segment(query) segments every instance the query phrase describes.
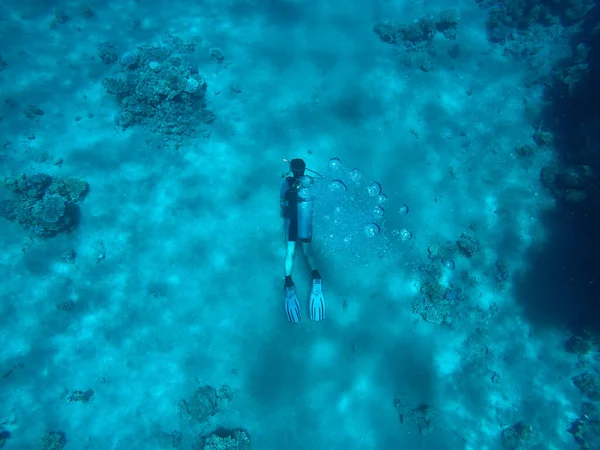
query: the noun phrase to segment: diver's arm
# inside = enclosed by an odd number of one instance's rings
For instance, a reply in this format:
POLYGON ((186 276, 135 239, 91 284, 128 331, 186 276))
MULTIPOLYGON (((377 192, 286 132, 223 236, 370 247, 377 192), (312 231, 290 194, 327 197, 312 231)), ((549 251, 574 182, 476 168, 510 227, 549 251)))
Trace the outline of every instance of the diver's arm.
POLYGON ((287 206, 286 197, 286 195, 289 189, 289 184, 287 180, 285 180, 282 185, 280 191, 280 210, 281 214, 285 215, 285 210, 287 206))

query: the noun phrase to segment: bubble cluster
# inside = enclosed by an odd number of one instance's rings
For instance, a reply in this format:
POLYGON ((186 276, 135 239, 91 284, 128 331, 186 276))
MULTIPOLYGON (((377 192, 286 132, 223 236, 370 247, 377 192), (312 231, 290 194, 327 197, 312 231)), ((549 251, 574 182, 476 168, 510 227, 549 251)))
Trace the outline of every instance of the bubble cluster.
POLYGON ((336 258, 336 264, 348 267, 354 264, 363 264, 372 258, 393 257, 399 253, 395 247, 403 247, 403 242, 411 241, 412 235, 407 229, 388 230, 386 221, 402 221, 402 216, 409 211, 404 204, 399 208, 389 200, 380 182, 370 179, 363 175, 359 169, 346 166, 337 158, 331 158, 328 163, 328 169, 322 178, 315 178, 315 184, 309 187, 314 194, 314 241, 325 257, 336 258))

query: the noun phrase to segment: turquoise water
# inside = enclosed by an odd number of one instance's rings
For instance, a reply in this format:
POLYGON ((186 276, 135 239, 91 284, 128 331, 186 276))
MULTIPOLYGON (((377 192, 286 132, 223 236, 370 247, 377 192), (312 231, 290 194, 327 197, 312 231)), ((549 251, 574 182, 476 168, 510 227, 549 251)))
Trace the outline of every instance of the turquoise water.
MULTIPOLYGON (((245 438, 257 449, 414 449, 579 448, 571 425, 584 414, 594 420, 597 343, 592 334, 574 333, 557 308, 545 306, 560 268, 529 274, 553 260, 542 251, 560 237, 544 218, 590 192, 587 185, 563 192, 543 185, 539 171, 562 161, 552 122, 546 121, 547 81, 561 59, 571 56, 572 23, 534 25, 516 32, 511 26, 490 27, 494 5, 473 2, 309 1, 139 1, 117 2, 4 2, 0 8, 0 126, 3 217, 0 221, 0 373, 0 447, 64 449, 246 448, 245 438), (291 158, 302 158, 317 174, 312 249, 325 286, 326 321, 310 322, 307 307, 311 272, 298 251, 293 275, 304 316, 299 325, 288 324, 284 310, 283 263, 286 250, 277 194, 291 158), (584 373, 593 377, 583 388, 571 379, 584 373), (332 171, 331 158, 339 158, 343 172, 332 171)), ((595 272, 568 275, 582 285, 593 286, 595 272)), ((589 181, 593 175, 579 171, 572 177, 589 181)), ((566 286, 560 305, 572 294, 566 286)))

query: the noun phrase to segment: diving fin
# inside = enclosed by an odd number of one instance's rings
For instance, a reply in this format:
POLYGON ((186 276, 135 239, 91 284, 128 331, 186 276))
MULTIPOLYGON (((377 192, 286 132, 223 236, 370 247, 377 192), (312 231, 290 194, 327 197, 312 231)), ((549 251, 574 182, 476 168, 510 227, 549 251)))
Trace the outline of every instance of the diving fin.
POLYGON ((299 301, 295 290, 295 286, 292 284, 291 286, 285 287, 285 308, 287 317, 290 323, 299 323, 301 319, 301 315, 299 301))
POLYGON ((321 278, 314 278, 312 282, 312 289, 309 302, 309 306, 310 316, 311 320, 315 321, 319 321, 324 320, 325 316, 325 305, 322 287, 323 283, 321 278))

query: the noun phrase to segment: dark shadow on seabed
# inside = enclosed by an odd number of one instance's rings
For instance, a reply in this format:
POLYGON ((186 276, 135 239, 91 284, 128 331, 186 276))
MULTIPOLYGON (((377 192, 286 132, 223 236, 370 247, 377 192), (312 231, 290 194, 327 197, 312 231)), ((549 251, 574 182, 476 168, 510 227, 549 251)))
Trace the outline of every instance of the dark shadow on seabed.
POLYGON ((559 202, 555 211, 546 214, 540 221, 541 226, 549 232, 548 241, 544 246, 529 253, 527 264, 529 271, 521 275, 519 282, 515 283, 517 298, 531 320, 541 326, 566 326, 576 333, 580 333, 587 328, 600 333, 600 99, 600 34, 592 31, 600 22, 600 8, 596 6, 587 15, 580 34, 572 42, 573 50, 581 43, 589 49, 587 60, 588 67, 576 88, 570 94, 565 83, 556 80, 546 93, 547 105, 544 112, 543 124, 555 135, 561 163, 567 165, 588 165, 593 171, 596 179, 586 188, 587 199, 579 204, 559 202))

